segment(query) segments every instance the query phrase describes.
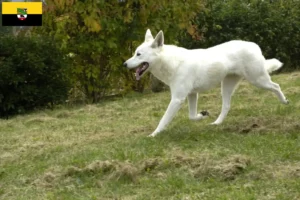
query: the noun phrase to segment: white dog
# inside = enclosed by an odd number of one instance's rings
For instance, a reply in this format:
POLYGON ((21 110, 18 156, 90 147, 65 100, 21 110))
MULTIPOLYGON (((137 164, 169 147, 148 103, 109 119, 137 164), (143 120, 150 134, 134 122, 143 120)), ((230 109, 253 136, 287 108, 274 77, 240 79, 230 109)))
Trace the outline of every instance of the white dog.
POLYGON ((199 120, 204 118, 209 114, 206 112, 197 113, 197 102, 198 94, 214 87, 221 83, 222 91, 222 109, 220 114, 216 121, 211 124, 221 124, 226 116, 230 108, 231 97, 239 81, 244 78, 257 87, 266 89, 274 92, 282 103, 288 104, 288 101, 282 92, 279 85, 271 81, 269 73, 278 69, 282 66, 282 63, 276 59, 266 60, 262 54, 260 47, 255 43, 243 41, 231 41, 206 49, 199 49, 191 50, 171 45, 165 45, 163 32, 161 30, 154 39, 149 29, 148 29, 145 36, 145 41, 136 50, 134 55, 123 64, 129 69, 136 68, 136 79, 139 80, 142 75, 149 71, 155 76, 166 84, 170 86, 171 94, 171 100, 169 105, 156 130, 149 136, 153 137, 166 128, 168 124, 173 118, 187 97, 189 105, 189 118, 192 120, 199 120))

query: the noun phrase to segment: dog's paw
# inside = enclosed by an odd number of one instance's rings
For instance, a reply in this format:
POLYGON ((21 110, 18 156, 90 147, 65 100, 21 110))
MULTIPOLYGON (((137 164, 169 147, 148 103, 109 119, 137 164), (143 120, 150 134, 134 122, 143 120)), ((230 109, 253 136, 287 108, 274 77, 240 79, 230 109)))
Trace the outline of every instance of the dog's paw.
POLYGON ((209 116, 209 112, 207 111, 202 111, 199 113, 203 116, 209 116))
POLYGON ((158 133, 153 133, 147 136, 148 138, 152 138, 156 136, 157 134, 158 133))
POLYGON ((197 121, 205 118, 209 116, 209 112, 207 111, 201 111, 200 113, 195 116, 191 116, 189 117, 191 121, 192 120, 197 121))
POLYGON ((216 122, 216 121, 212 123, 209 124, 212 125, 218 125, 222 123, 220 122, 216 122))
POLYGON ((290 104, 289 100, 287 98, 285 104, 288 104, 286 105, 290 104))

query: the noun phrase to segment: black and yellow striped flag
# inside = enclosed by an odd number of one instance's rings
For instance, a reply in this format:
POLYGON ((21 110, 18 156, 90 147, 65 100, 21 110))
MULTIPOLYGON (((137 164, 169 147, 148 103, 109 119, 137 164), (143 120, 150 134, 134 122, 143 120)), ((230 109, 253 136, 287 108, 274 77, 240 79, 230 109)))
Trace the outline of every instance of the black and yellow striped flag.
POLYGON ((42 24, 42 2, 2 2, 2 26, 41 26, 42 24))

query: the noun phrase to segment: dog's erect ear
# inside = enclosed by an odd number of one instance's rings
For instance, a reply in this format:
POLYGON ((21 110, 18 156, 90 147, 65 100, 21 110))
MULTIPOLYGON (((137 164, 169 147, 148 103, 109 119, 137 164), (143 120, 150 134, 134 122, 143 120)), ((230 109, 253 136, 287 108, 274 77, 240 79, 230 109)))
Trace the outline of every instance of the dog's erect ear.
POLYGON ((151 33, 150 29, 147 29, 145 36, 145 42, 147 42, 154 39, 151 33))
POLYGON ((163 31, 159 31, 159 32, 156 36, 151 46, 153 48, 162 47, 164 43, 164 36, 163 31))

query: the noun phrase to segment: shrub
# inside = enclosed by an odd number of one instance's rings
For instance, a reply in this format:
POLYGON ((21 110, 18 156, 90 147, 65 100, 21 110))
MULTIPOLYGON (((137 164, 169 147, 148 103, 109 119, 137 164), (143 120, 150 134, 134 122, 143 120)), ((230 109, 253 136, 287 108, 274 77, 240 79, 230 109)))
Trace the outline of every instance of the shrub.
POLYGON ((0 41, 0 117, 6 117, 10 115, 22 113, 37 108, 54 105, 63 101, 67 98, 69 87, 67 72, 68 67, 61 51, 57 49, 54 42, 48 38, 30 38, 6 36, 1 36, 0 41))
POLYGON ((132 56, 135 49, 144 39, 144 35, 147 28, 151 29, 154 35, 161 29, 165 32, 167 41, 166 42, 174 43, 177 39, 180 30, 184 30, 195 37, 195 30, 190 20, 196 16, 198 11, 202 9, 202 1, 187 0, 185 1, 179 1, 155 0, 148 1, 144 0, 125 0, 95 1, 91 0, 81 1, 59 0, 61 1, 49 0, 43 11, 43 26, 34 30, 39 34, 43 34, 50 35, 61 40, 62 48, 66 48, 70 52, 74 53, 72 78, 74 82, 78 82, 87 98, 92 102, 98 102, 105 96, 113 94, 124 93, 130 90, 142 92, 149 81, 149 74, 139 81, 136 81, 133 70, 128 70, 122 65, 125 60, 132 56))

